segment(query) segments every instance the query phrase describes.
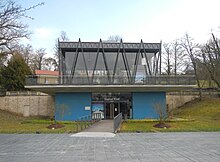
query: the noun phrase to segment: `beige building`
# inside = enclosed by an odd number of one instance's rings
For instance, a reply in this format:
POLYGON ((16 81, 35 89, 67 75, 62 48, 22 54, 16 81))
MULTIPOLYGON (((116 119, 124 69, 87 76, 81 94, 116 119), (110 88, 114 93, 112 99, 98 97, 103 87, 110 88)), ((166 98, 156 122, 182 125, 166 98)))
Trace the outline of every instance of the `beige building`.
POLYGON ((57 71, 39 70, 35 70, 35 77, 37 77, 37 83, 40 84, 58 84, 59 82, 58 83, 59 76, 59 72, 57 71))

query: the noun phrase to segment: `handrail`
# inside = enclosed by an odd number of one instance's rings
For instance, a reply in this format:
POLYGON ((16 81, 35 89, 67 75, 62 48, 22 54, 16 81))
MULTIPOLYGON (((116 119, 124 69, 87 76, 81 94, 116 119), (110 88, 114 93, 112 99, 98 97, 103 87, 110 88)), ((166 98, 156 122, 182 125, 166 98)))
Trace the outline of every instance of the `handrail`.
POLYGON ((77 132, 79 132, 89 127, 96 122, 100 121, 101 119, 101 115, 97 114, 95 117, 90 115, 82 116, 77 119, 80 119, 76 121, 76 128, 77 132))
POLYGON ((80 119, 76 121, 76 126, 77 132, 82 131, 82 130, 87 128, 88 127, 92 125, 92 122, 91 115, 89 115, 80 117, 78 118, 80 119))
POLYGON ((120 113, 115 117, 114 118, 114 129, 113 127, 115 134, 117 131, 120 127, 122 120, 122 113, 120 113))

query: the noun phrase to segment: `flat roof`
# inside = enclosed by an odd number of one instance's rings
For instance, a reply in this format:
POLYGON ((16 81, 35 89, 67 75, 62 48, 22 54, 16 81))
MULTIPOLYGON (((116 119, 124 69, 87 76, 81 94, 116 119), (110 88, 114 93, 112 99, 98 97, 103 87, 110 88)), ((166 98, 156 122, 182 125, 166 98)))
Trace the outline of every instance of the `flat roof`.
POLYGON ((53 95, 54 94, 58 92, 95 92, 99 93, 104 92, 129 92, 169 92, 182 90, 186 90, 197 87, 195 86, 197 85, 32 85, 28 86, 25 86, 25 89, 26 88, 42 92, 53 95))
POLYGON ((98 49, 103 50, 106 52, 117 52, 118 50, 122 51, 125 50, 125 52, 136 52, 140 50, 141 52, 152 53, 156 53, 160 51, 161 49, 161 43, 143 43, 141 40, 141 43, 127 43, 119 42, 115 43, 107 42, 79 42, 61 42, 63 41, 59 42, 59 48, 64 52, 75 52, 76 50, 80 51, 89 52, 97 52, 98 49))
POLYGON ((35 70, 35 74, 38 75, 52 75, 59 76, 59 71, 55 71, 43 70, 35 70))

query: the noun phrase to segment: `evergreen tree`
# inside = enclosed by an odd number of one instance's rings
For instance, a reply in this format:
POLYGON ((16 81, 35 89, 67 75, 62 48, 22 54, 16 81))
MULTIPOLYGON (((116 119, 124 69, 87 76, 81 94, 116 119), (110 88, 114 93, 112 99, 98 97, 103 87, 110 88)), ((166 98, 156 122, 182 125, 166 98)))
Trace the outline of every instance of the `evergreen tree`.
POLYGON ((24 90, 25 80, 26 75, 31 75, 31 71, 29 67, 25 62, 25 61, 21 55, 19 54, 14 54, 9 61, 7 66, 4 66, 1 71, 2 79, 2 87, 9 91, 12 90, 10 91, 20 90, 24 90))

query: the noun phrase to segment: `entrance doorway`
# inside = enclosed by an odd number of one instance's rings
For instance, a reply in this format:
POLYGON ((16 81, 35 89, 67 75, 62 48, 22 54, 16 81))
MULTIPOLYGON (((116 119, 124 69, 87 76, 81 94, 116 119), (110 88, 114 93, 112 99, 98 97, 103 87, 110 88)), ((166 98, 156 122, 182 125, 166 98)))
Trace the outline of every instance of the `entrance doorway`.
POLYGON ((105 111, 105 118, 108 119, 112 119, 119 114, 120 110, 119 103, 117 102, 106 102, 105 111))
POLYGON ((122 113, 122 117, 125 119, 132 119, 132 102, 131 93, 92 93, 92 115, 96 113, 101 113, 102 115, 102 119, 112 119, 120 113, 122 113))

